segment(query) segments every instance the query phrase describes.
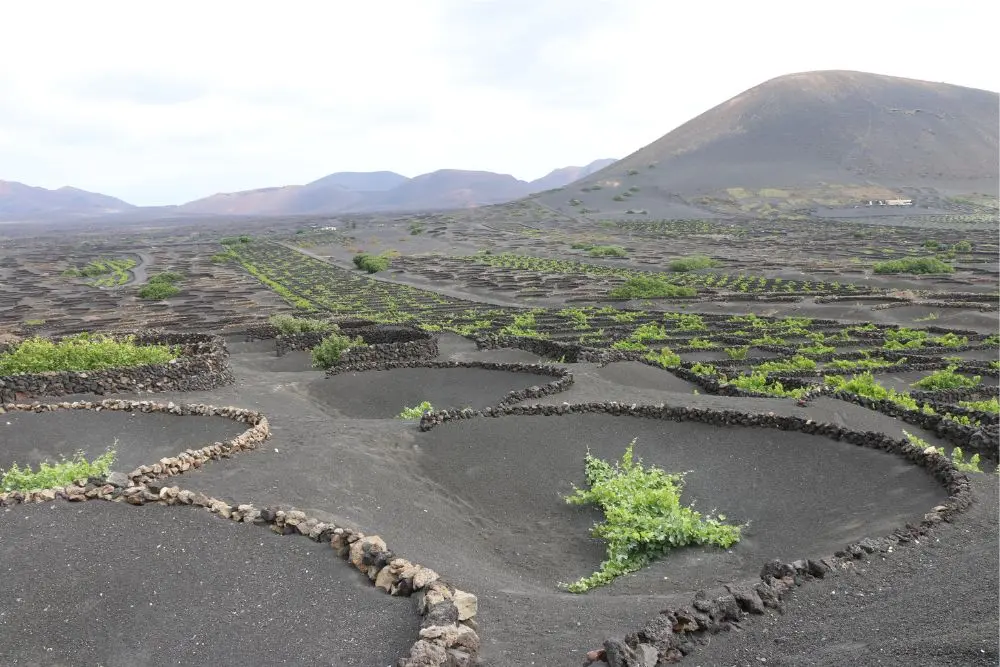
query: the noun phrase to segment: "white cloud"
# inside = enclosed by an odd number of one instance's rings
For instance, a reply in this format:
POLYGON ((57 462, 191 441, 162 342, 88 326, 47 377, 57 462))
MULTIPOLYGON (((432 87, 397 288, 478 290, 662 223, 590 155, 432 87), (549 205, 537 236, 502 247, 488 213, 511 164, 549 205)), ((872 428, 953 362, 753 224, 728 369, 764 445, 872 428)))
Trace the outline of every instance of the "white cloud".
POLYGON ((308 181, 333 171, 391 169, 411 176, 440 168, 488 169, 533 179, 556 167, 604 157, 622 157, 710 107, 771 77, 811 69, 852 69, 998 89, 992 44, 997 11, 990 2, 841 2, 832 7, 787 2, 678 4, 652 0, 376 0, 353 4, 300 0, 285 6, 261 0, 157 3, 36 0, 4 7, 4 35, 0 49, 0 178, 50 187, 71 184, 144 204, 174 203, 222 191, 308 181))

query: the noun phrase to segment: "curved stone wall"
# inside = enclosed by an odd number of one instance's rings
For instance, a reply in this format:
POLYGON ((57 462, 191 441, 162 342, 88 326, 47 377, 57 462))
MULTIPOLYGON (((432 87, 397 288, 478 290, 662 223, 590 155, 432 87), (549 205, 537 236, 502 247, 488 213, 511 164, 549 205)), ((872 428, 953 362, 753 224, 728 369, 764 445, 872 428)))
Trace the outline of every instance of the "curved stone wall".
POLYGON ((229 354, 222 339, 212 335, 192 333, 169 333, 157 331, 142 331, 134 334, 138 344, 180 345, 182 349, 181 357, 165 364, 159 364, 88 371, 57 371, 0 377, 0 403, 16 402, 38 397, 74 394, 98 394, 143 391, 153 392, 166 391, 191 391, 206 390, 233 383, 235 379, 228 365, 229 354))

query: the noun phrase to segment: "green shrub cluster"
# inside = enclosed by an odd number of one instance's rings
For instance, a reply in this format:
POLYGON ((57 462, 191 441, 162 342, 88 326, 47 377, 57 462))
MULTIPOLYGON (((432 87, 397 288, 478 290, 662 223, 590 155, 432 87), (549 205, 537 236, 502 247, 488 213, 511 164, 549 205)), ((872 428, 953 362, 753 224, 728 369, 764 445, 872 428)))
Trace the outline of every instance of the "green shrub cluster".
POLYGON ((797 354, 789 359, 763 362, 755 367, 755 370, 766 372, 813 370, 817 368, 817 363, 813 360, 797 354))
POLYGON ((996 414, 1000 414, 1000 401, 996 397, 990 398, 992 399, 977 401, 959 401, 959 405, 969 409, 996 414))
POLYGON ((968 388, 979 386, 981 382, 981 376, 975 376, 969 377, 956 373, 957 366, 948 366, 947 368, 936 371, 913 383, 912 386, 923 390, 934 391, 947 389, 968 388))
POLYGON ((174 272, 163 272, 150 277, 145 285, 139 289, 138 296, 143 299, 152 300, 160 300, 172 297, 180 293, 180 289, 175 285, 184 278, 181 274, 174 272))
POLYGON ((748 391, 780 397, 795 398, 803 398, 808 392, 808 388, 786 389, 780 381, 769 381, 767 372, 756 371, 748 375, 741 375, 729 380, 728 385, 748 391))
POLYGON ((874 272, 878 274, 942 274, 955 272, 953 266, 935 257, 910 257, 901 259, 879 262, 873 265, 874 272))
POLYGON ((850 380, 838 375, 832 375, 824 378, 825 384, 835 389, 852 393, 875 400, 886 400, 909 410, 918 410, 920 407, 916 400, 907 394, 899 392, 893 389, 884 387, 877 382, 870 371, 866 371, 860 374, 854 375, 850 380))
POLYGON ((340 332, 339 327, 334 327, 329 334, 311 351, 312 365, 319 368, 329 368, 339 362, 342 354, 348 350, 367 346, 363 338, 359 336, 353 338, 340 332))
POLYGON ((695 255, 694 256, 682 257, 670 262, 668 266, 669 270, 675 272, 686 272, 716 267, 720 264, 706 255, 695 255))
POLYGON ((607 542, 606 557, 598 571, 566 586, 570 592, 581 593, 595 587, 609 584, 617 577, 636 571, 674 548, 695 544, 728 548, 740 540, 740 527, 725 524, 725 515, 707 516, 681 504, 681 495, 684 479, 683 474, 670 474, 656 467, 643 468, 641 460, 634 457, 634 439, 626 449, 620 461, 611 464, 588 453, 585 458, 585 474, 587 489, 574 488, 574 492, 566 497, 566 502, 575 505, 595 504, 602 509, 605 521, 594 525, 590 534, 607 542))
POLYGON ((375 255, 368 253, 359 253, 353 257, 353 262, 357 268, 365 271, 370 274, 377 273, 388 269, 390 262, 389 256, 385 254, 375 255))
POLYGON ((397 417, 398 419, 409 420, 420 419, 424 413, 435 410, 429 401, 424 401, 415 407, 405 407, 397 417))
POLYGON ((0 376, 51 371, 83 371, 167 363, 181 355, 180 346, 155 345, 138 345, 132 336, 118 339, 100 334, 94 335, 83 333, 56 342, 36 337, 28 339, 0 355, 0 376))
MULTIPOLYGON (((952 463, 960 472, 969 473, 982 473, 980 454, 975 453, 967 461, 964 452, 960 447, 954 447, 950 458, 952 463)), ((912 445, 919 447, 924 450, 932 448, 942 456, 947 457, 944 447, 934 447, 925 440, 904 430, 903 434, 912 445)))
POLYGON ((627 257, 627 252, 623 247, 614 245, 596 245, 587 249, 588 253, 591 257, 615 257, 622 258, 627 257))
POLYGON ((22 469, 15 463, 8 469, 0 472, 0 489, 4 492, 19 491, 24 492, 66 486, 77 480, 106 475, 114 461, 116 454, 114 449, 110 449, 90 463, 86 460, 84 452, 78 451, 73 459, 62 459, 56 463, 42 462, 36 471, 29 466, 22 469))
POLYGON ((305 333, 333 331, 335 324, 324 320, 301 317, 285 314, 277 314, 272 316, 268 319, 268 323, 275 327, 281 334, 286 335, 305 333))
POLYGON ((694 297, 697 293, 696 289, 692 287, 676 285, 668 282, 665 278, 655 275, 647 276, 634 276, 627 279, 625 283, 611 290, 609 297, 617 299, 640 299, 663 298, 694 297))

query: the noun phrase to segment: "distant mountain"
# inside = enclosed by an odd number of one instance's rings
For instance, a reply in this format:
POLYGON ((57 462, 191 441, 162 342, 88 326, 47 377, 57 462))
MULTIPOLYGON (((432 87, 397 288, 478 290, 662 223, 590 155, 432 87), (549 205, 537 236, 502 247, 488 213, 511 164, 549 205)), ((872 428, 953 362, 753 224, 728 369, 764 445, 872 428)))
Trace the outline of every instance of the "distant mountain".
POLYGON ((375 211, 403 211, 471 207, 511 201, 540 191, 564 186, 614 161, 598 160, 584 167, 567 167, 555 170, 541 179, 529 183, 508 175, 485 171, 444 169, 409 179, 394 172, 338 172, 306 184, 218 194, 181 205, 177 210, 184 213, 277 215, 341 213, 375 211))
POLYGON ((530 183, 534 191, 539 192, 546 190, 563 187, 592 174, 616 162, 616 159, 598 159, 583 167, 572 166, 556 169, 545 176, 530 183))
MULTIPOLYGON (((937 194, 998 193, 1000 97, 994 92, 945 84, 850 71, 819 71, 782 76, 758 85, 700 115, 651 144, 576 183, 570 196, 582 207, 608 214, 637 208, 654 215, 679 203, 703 205, 733 212, 855 202, 868 197, 891 197, 903 192, 932 191, 937 194)), ((566 206, 567 192, 541 196, 544 202, 566 206)))
POLYGON ((316 188, 332 186, 338 186, 349 190, 367 192, 387 191, 399 186, 410 179, 397 173, 389 171, 377 171, 375 172, 340 172, 334 173, 307 184, 306 188, 316 188))
POLYGON ((0 217, 9 219, 38 217, 55 214, 66 214, 86 216, 95 216, 116 213, 134 209, 135 207, 119 199, 70 187, 64 187, 54 190, 31 186, 16 182, 0 180, 0 217))

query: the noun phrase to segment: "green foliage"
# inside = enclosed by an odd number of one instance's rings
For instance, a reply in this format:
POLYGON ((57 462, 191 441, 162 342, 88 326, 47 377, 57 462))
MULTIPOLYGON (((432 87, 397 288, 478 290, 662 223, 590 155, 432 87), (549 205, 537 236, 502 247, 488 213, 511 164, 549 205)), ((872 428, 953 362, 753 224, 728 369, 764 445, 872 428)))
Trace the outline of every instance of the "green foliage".
POLYGON ((787 343, 784 338, 779 337, 766 334, 767 335, 750 340, 750 346, 775 345, 786 345, 787 343))
POLYGON ((817 368, 817 363, 813 360, 797 354, 789 359, 763 362, 755 367, 755 371, 767 372, 786 371, 813 370, 817 368))
POLYGON ((223 264, 227 263, 236 259, 235 254, 231 250, 227 249, 226 251, 214 254, 210 257, 210 261, 215 264, 223 264))
POLYGON ((968 377, 955 372, 957 368, 956 366, 948 366, 947 368, 936 371, 915 382, 911 386, 921 389, 932 391, 947 389, 966 388, 970 388, 978 386, 981 382, 981 376, 968 377))
POLYGON ((506 335, 531 338, 545 338, 546 336, 535 329, 537 325, 534 311, 517 315, 513 318, 512 323, 499 330, 501 334, 506 335))
POLYGON ((634 342, 643 343, 654 340, 661 340, 668 337, 668 333, 664 327, 655 323, 650 322, 641 325, 634 330, 629 336, 629 340, 634 342))
POLYGON ((341 355, 350 349, 368 346, 360 336, 353 338, 340 332, 339 327, 335 327, 330 334, 311 350, 312 366, 322 368, 329 368, 339 362, 341 355))
POLYGON ((80 277, 89 279, 90 284, 100 287, 113 287, 125 284, 129 279, 128 271, 136 266, 136 261, 132 259, 113 259, 101 258, 90 262, 81 268, 69 268, 62 272, 63 277, 80 277))
POLYGON ((929 342, 945 347, 949 347, 953 348, 962 347, 968 344, 968 337, 964 336, 960 336, 952 332, 949 332, 943 335, 931 338, 929 342))
POLYGON ((895 260, 890 260, 874 264, 873 269, 876 274, 942 274, 954 272, 954 267, 936 257, 911 257, 895 260))
MULTIPOLYGON (((968 473, 983 473, 980 456, 978 453, 973 454, 967 461, 964 452, 961 448, 956 446, 952 451, 951 460, 952 464, 961 472, 968 473)), ((934 447, 925 440, 908 432, 903 430, 904 435, 912 445, 920 448, 925 451, 929 448, 934 449, 941 457, 946 457, 945 449, 942 447, 934 447)))
POLYGON ((645 314, 641 311, 620 311, 610 315, 611 320, 617 323, 630 323, 635 321, 639 316, 645 314))
POLYGON ((703 331, 708 329, 702 317, 696 314, 672 313, 664 313, 664 320, 669 321, 673 321, 677 330, 684 331, 703 331))
POLYGON ((893 389, 884 387, 877 382, 870 371, 866 371, 860 374, 854 375, 850 380, 846 380, 843 376, 835 375, 824 377, 825 384, 839 390, 852 393, 872 399, 889 401, 909 410, 919 410, 919 405, 916 400, 907 394, 898 392, 893 389))
POLYGON ((891 361, 877 357, 854 360, 845 360, 835 359, 825 363, 825 368, 840 370, 865 370, 885 368, 905 363, 906 357, 895 361, 891 361))
POLYGON ((996 414, 1000 414, 1000 401, 998 401, 997 397, 990 398, 992 399, 977 401, 959 401, 959 405, 969 409, 996 414))
POLYGON ((745 390, 779 397, 802 398, 808 393, 808 388, 786 389, 780 381, 769 381, 766 372, 756 371, 749 375, 743 375, 730 379, 728 383, 732 386, 745 390))
POLYGON ((116 339, 102 334, 93 335, 84 333, 66 338, 58 342, 35 337, 23 341, 0 356, 0 376, 51 371, 83 371, 166 363, 181 355, 180 346, 152 345, 138 345, 133 336, 116 339))
POLYGON ((690 369, 694 374, 705 377, 714 377, 725 378, 719 372, 717 368, 713 365, 704 363, 694 363, 690 369))
POLYGON ((630 351, 645 351, 649 348, 644 343, 628 340, 622 340, 614 342, 611 346, 613 349, 630 351))
POLYGON ((704 338, 695 337, 688 341, 688 348, 704 350, 710 349, 714 349, 718 347, 718 345, 712 341, 704 338))
POLYGON ((957 252, 968 253, 973 251, 973 244, 967 240, 963 240, 956 243, 952 246, 952 249, 957 252))
POLYGON ((180 282, 183 278, 182 274, 167 271, 157 274, 150 277, 145 285, 140 288, 138 292, 138 296, 143 299, 152 300, 160 300, 172 297, 180 293, 180 289, 176 287, 176 283, 180 282))
POLYGON ((675 368, 680 365, 681 359, 679 355, 671 351, 669 347, 663 346, 659 353, 650 352, 645 358, 653 363, 665 368, 675 368))
POLYGON ((731 347, 723 348, 729 358, 733 360, 744 360, 747 358, 749 347, 747 346, 741 346, 737 347, 731 347))
POLYGON ((809 346, 800 346, 797 350, 797 354, 802 355, 817 356, 834 352, 836 348, 832 346, 824 345, 821 343, 817 343, 809 346))
POLYGON ((359 253, 353 257, 353 262, 357 268, 365 271, 370 274, 373 274, 388 269, 390 261, 389 256, 385 254, 375 255, 368 253, 359 253))
POLYGON ((285 314, 275 314, 268 319, 268 323, 275 327, 280 334, 287 335, 304 333, 332 331, 336 326, 332 323, 324 320, 301 317, 285 314))
POLYGON ((588 248, 588 254, 592 257, 616 257, 620 258, 627 257, 627 252, 622 246, 608 245, 598 245, 588 248))
POLYGON ((576 308, 565 308, 557 312, 557 314, 572 321, 575 329, 582 330, 589 328, 587 313, 580 309, 576 308))
POLYGON ((180 289, 171 284, 163 282, 149 282, 138 290, 138 296, 143 299, 148 300, 161 300, 173 297, 180 293, 180 289))
POLYGON ((232 246, 242 244, 247 244, 251 243, 252 239, 249 235, 242 235, 237 237, 226 237, 222 238, 219 242, 220 244, 228 246, 232 246))
POLYGON ((24 492, 65 486, 77 480, 106 475, 114 461, 116 455, 114 450, 109 448, 106 452, 91 462, 88 462, 83 451, 78 451, 72 460, 64 458, 54 463, 42 462, 36 471, 29 466, 22 469, 15 463, 8 469, 0 472, 0 490, 5 492, 18 491, 24 492))
POLYGON ((423 401, 417 407, 405 407, 397 417, 399 419, 410 420, 419 419, 427 412, 433 411, 434 409, 431 403, 427 401, 423 401))
POLYGON ((697 293, 696 288, 671 284, 663 277, 656 275, 648 276, 633 276, 627 279, 625 283, 611 290, 609 297, 617 299, 639 299, 694 297, 697 293))
POLYGON ((695 256, 682 257, 671 261, 668 266, 669 270, 675 272, 686 272, 716 267, 719 263, 707 256, 701 255, 693 255, 695 256))
POLYGON ((1000 334, 993 334, 984 339, 983 344, 990 346, 995 346, 1000 345, 1000 334))
POLYGON ((594 525, 590 534, 607 542, 606 557, 598 571, 567 586, 568 592, 579 593, 610 583, 617 577, 636 571, 675 548, 693 544, 728 548, 740 540, 740 527, 725 524, 725 515, 705 516, 680 503, 684 479, 683 474, 670 474, 656 467, 643 468, 641 460, 634 457, 635 439, 628 446, 619 462, 609 463, 587 453, 585 460, 586 489, 574 488, 574 492, 566 497, 566 502, 575 505, 595 504, 602 509, 605 521, 594 525))

